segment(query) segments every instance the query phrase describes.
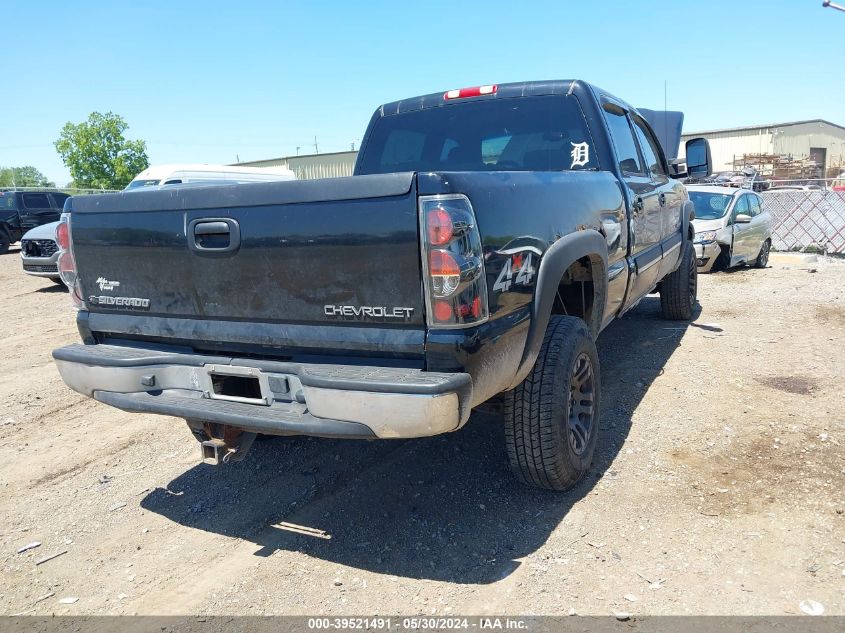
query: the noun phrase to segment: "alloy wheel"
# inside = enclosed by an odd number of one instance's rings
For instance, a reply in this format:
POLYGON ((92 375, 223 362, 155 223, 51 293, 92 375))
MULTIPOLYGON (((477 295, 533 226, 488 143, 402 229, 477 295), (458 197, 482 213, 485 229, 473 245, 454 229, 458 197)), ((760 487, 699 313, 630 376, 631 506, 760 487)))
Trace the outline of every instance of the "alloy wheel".
POLYGON ((567 422, 567 433, 570 445, 574 453, 580 456, 587 450, 594 427, 594 374, 592 362, 586 353, 581 353, 577 358, 574 364, 570 380, 570 399, 569 414, 567 422))

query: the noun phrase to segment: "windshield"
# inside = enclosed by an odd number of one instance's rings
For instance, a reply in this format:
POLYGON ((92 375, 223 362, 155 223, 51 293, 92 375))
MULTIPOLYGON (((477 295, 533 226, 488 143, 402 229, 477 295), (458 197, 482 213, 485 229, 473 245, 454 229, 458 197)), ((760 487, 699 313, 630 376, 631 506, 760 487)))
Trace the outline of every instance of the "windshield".
POLYGON ((359 162, 359 174, 370 174, 409 171, 555 171, 573 169, 597 169, 598 165, 590 136, 580 106, 574 96, 545 96, 471 101, 381 117, 374 125, 359 162))
POLYGON ((142 187, 157 186, 161 180, 158 179, 140 179, 131 181, 126 188, 127 190, 134 189, 142 187))
POLYGON ((723 218, 733 197, 732 195, 695 191, 690 191, 689 196, 695 207, 695 218, 709 220, 723 218))

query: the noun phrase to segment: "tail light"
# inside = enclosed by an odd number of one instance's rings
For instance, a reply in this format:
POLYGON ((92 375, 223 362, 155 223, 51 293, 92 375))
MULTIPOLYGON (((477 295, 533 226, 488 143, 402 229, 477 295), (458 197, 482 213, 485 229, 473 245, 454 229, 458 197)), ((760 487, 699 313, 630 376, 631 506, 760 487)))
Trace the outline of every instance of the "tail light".
POLYGON ((73 305, 77 310, 86 307, 81 297, 81 290, 72 247, 71 224, 71 214, 63 213, 56 229, 56 241, 59 251, 58 270, 63 283, 68 287, 73 305))
POLYGON ((467 327, 485 322, 488 317, 487 288, 480 235, 471 205, 466 196, 459 194, 432 196, 421 196, 419 200, 422 255, 426 303, 428 322, 432 327, 449 328, 467 327))

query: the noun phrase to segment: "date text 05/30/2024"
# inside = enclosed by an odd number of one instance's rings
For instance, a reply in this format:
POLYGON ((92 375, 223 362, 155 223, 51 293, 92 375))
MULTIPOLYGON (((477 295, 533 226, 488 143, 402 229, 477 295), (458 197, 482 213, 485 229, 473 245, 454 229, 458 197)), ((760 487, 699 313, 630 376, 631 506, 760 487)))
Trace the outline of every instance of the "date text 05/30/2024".
POLYGON ((525 619, 505 617, 478 617, 474 618, 460 617, 432 617, 419 616, 415 617, 358 617, 336 618, 308 618, 307 625, 309 630, 416 630, 524 630, 528 628, 528 623, 525 619))

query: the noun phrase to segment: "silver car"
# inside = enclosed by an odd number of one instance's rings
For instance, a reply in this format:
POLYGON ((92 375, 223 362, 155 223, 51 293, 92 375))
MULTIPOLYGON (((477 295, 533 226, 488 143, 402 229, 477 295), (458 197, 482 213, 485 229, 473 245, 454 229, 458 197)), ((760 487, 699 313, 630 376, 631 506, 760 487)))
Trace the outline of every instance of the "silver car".
POLYGON ((58 284, 62 284, 57 265, 59 255, 58 246, 56 242, 56 228, 59 222, 53 222, 33 228, 22 236, 20 244, 22 263, 24 272, 30 275, 48 278, 58 284))
POLYGON ((763 199, 753 191, 729 187, 700 185, 690 185, 686 188, 695 207, 694 228, 696 232, 694 242, 699 273, 714 270, 722 270, 742 264, 763 268, 767 265, 771 243, 771 216, 765 207, 763 199))

